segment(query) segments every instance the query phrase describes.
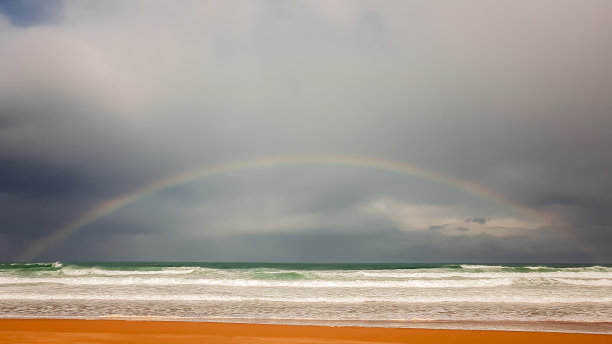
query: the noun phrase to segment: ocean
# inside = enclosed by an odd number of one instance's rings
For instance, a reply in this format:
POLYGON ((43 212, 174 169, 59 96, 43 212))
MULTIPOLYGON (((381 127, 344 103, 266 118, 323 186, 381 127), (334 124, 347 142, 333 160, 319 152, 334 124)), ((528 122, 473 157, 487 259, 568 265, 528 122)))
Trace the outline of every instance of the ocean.
POLYGON ((90 319, 111 318, 229 322, 404 327, 496 329, 612 333, 612 265, 535 265, 409 264, 301 264, 245 263, 56 263, 0 263, 0 318, 77 318, 90 319))

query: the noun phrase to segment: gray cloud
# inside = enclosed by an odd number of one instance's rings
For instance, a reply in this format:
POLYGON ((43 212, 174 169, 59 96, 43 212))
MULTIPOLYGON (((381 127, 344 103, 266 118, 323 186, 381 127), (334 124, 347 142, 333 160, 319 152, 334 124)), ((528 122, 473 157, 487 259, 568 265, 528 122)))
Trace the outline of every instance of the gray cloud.
POLYGON ((442 229, 448 226, 448 224, 443 224, 445 225, 433 225, 428 228, 428 230, 437 230, 442 229))
POLYGON ((475 217, 471 218, 466 218, 465 221, 467 223, 471 222, 475 223, 484 224, 487 222, 487 218, 481 217, 475 217))
POLYGON ((428 180, 375 169, 326 166, 270 167, 215 176, 160 192, 99 220, 40 257, 84 258, 94 249, 124 258, 152 259, 145 247, 164 247, 167 232, 177 236, 172 245, 182 254, 163 253, 167 259, 231 259, 222 252, 234 252, 236 259, 308 260, 312 258, 350 260, 348 247, 335 256, 322 240, 344 248, 341 239, 360 249, 359 259, 401 260, 435 256, 417 248, 423 246, 449 260, 583 260, 608 258, 612 200, 611 126, 612 93, 610 2, 575 3, 570 1, 453 2, 290 2, 245 1, 236 6, 221 2, 176 4, 146 1, 65 1, 23 11, 0 6, 0 152, 0 201, 2 205, 0 232, 13 249, 0 254, 0 259, 9 260, 23 248, 95 206, 160 179, 199 167, 266 156, 312 154, 357 155, 415 165, 468 181, 507 200, 501 204, 428 180), (549 219, 556 227, 543 227, 525 237, 551 249, 544 252, 535 245, 518 246, 518 236, 488 237, 473 230, 497 226, 523 233, 517 224, 533 221, 507 204, 521 204, 549 219), (390 212, 366 213, 362 207, 382 198, 406 205, 390 212), (449 233, 439 225, 450 217, 470 220, 449 233), (384 232, 397 226, 391 215, 407 224, 402 230, 439 229, 425 232, 384 232), (415 240, 410 254, 391 244, 398 238, 415 240), (429 213, 410 220, 406 209, 428 209, 429 213), (218 244, 206 253, 196 247, 212 240, 218 244), (102 236, 117 249, 92 242, 102 236), (258 243, 265 251, 249 247, 248 240, 258 243), (365 250, 368 242, 377 250, 365 250))

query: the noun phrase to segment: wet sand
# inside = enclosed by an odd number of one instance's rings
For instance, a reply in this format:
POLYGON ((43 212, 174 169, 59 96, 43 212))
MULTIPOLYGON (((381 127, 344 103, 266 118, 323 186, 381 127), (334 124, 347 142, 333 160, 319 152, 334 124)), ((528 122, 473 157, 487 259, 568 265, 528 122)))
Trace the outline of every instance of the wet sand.
POLYGON ((0 319, 0 343, 145 343, 149 344, 162 343, 248 343, 255 344, 262 343, 312 344, 333 343, 337 344, 350 343, 503 343, 535 344, 552 343, 558 344, 571 343, 612 343, 612 334, 592 334, 537 332, 415 329, 368 327, 338 327, 287 325, 269 325, 201 322, 156 321, 96 320, 32 319, 0 319))

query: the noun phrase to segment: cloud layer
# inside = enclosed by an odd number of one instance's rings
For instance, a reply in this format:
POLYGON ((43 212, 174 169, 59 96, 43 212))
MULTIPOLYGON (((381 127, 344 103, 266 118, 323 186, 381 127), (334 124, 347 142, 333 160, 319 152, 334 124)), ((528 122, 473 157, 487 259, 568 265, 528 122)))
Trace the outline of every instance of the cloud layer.
POLYGON ((509 202, 502 204, 432 181, 378 169, 341 166, 282 166, 227 173, 159 192, 96 221, 35 257, 39 259, 75 259, 363 261, 610 261, 612 237, 612 160, 609 152, 612 147, 612 45, 611 4, 606 1, 509 1, 505 2, 401 1, 246 1, 237 3, 190 1, 62 1, 20 12, 0 7, 0 223, 0 259, 9 260, 90 209, 160 179, 203 166, 281 155, 338 155, 371 157, 414 165, 476 184, 509 202), (519 204, 542 216, 537 219, 506 204, 519 204))

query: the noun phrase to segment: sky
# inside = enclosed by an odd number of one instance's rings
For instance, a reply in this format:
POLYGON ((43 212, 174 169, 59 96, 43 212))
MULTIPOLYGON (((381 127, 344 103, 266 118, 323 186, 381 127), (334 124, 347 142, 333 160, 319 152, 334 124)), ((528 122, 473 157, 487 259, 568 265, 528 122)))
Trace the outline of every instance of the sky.
POLYGON ((415 1, 55 1, 0 1, 0 261, 58 261, 150 260, 160 261, 381 262, 527 262, 612 263, 612 21, 612 1, 517 0, 415 1))

